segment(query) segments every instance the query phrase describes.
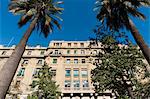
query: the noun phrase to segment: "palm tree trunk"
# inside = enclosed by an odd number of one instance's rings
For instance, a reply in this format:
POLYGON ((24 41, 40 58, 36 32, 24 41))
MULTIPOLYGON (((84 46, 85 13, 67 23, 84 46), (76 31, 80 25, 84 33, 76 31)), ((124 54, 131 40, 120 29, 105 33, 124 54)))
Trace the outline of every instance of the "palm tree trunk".
POLYGON ((0 72, 0 99, 4 99, 7 93, 7 91, 11 83, 11 81, 12 81, 17 69, 22 56, 25 50, 26 44, 32 32, 33 31, 38 19, 39 15, 37 15, 33 20, 30 25, 28 29, 25 33, 20 42, 12 54, 7 61, 3 66, 0 72))
POLYGON ((150 50, 144 41, 142 37, 136 28, 134 24, 130 19, 129 21, 129 28, 136 42, 140 48, 144 56, 148 63, 149 65, 150 63, 150 50))

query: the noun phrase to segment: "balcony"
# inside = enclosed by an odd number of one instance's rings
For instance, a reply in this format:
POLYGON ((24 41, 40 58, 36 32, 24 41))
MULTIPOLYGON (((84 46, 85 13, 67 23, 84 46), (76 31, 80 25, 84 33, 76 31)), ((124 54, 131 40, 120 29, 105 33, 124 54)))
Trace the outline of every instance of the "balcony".
POLYGON ((61 89, 62 93, 88 93, 86 92, 90 93, 94 93, 94 89, 91 87, 64 87, 63 89, 62 87, 62 91, 61 89))

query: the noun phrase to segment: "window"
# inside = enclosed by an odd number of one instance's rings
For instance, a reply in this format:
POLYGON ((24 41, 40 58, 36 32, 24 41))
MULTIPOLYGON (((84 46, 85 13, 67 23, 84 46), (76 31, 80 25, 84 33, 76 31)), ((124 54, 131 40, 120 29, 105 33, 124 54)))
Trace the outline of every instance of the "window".
POLYGON ((60 46, 62 46, 62 43, 60 43, 60 46))
POLYGON ((67 87, 71 87, 71 81, 67 80, 65 80, 65 85, 63 86, 67 87))
POLYGON ((78 64, 78 59, 74 59, 74 63, 77 64, 78 64))
POLYGON ((74 70, 73 73, 74 71, 74 75, 75 77, 79 76, 79 70, 74 70))
POLYGON ((83 47, 84 47, 84 43, 80 43, 80 46, 83 47))
POLYGON ((57 51, 56 49, 54 52, 55 55, 58 55, 59 53, 58 49, 57 51))
POLYGON ((18 73, 17 76, 22 76, 20 77, 24 76, 25 68, 21 68, 18 73))
POLYGON ((28 64, 29 61, 28 60, 24 60, 22 64, 28 64))
POLYGON ((31 51, 29 51, 28 50, 27 55, 31 55, 31 51))
POLYGON ((71 47, 71 43, 68 43, 68 47, 71 47))
POLYGON ((65 70, 65 76, 71 76, 71 70, 65 70))
POLYGON ((70 50, 67 50, 67 54, 70 54, 70 50))
POLYGON ((74 43, 74 47, 77 47, 77 43, 74 43))
POLYGON ((37 64, 40 65, 42 65, 42 60, 40 60, 42 59, 38 60, 37 64))
POLYGON ((95 50, 94 49, 93 54, 97 54, 97 50, 95 50))
POLYGON ((88 71, 86 70, 82 70, 81 73, 82 77, 88 76, 88 71))
POLYGON ((74 54, 77 54, 77 50, 74 50, 74 54))
POLYGON ((20 80, 16 81, 16 82, 14 86, 14 88, 15 88, 19 89, 20 85, 20 80))
POLYGON ((40 55, 44 55, 44 51, 43 49, 40 53, 40 55))
POLYGON ((95 59, 95 63, 99 63, 99 59, 95 59))
POLYGON ((52 75, 55 76, 56 76, 56 70, 52 69, 54 70, 51 70, 52 75))
POLYGON ((41 68, 35 68, 34 73, 33 71, 33 75, 34 77, 38 77, 40 69, 41 68))
POLYGON ((53 46, 55 46, 55 43, 53 43, 53 46))
POLYGON ((66 62, 68 65, 70 63, 70 59, 67 59, 66 62))
POLYGON ((6 55, 6 51, 4 51, 0 54, 2 55, 6 55))
POLYGON ((88 80, 83 80, 82 83, 83 87, 89 87, 88 80))
POLYGON ((81 54, 85 54, 85 51, 83 50, 81 50, 81 54))
POLYGON ((53 59, 53 63, 56 64, 57 63, 57 59, 53 59))
POLYGON ((56 47, 60 46, 59 45, 59 43, 56 43, 56 47))
POLYGON ((31 88, 35 88, 37 80, 33 80, 31 86, 31 88))
POLYGON ((81 62, 84 63, 85 63, 85 59, 82 59, 81 62))
POLYGON ((79 80, 75 80, 73 85, 75 86, 73 87, 80 87, 80 83, 79 80))

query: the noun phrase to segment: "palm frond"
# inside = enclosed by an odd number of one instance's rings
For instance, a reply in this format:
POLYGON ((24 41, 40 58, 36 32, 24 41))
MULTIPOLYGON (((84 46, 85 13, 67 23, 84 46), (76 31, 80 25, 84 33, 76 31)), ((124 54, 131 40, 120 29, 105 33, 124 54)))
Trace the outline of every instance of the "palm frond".
POLYGON ((127 25, 129 22, 130 17, 129 14, 135 17, 137 17, 143 20, 147 19, 146 18, 142 13, 138 11, 138 8, 142 6, 143 4, 148 5, 150 4, 148 0, 97 0, 96 3, 96 8, 99 7, 99 12, 98 10, 97 18, 102 24, 106 24, 110 29, 113 29, 118 30, 125 27, 128 29, 127 25), (98 5, 100 6, 97 6, 98 5))
POLYGON ((27 11, 27 13, 21 17, 20 21, 18 23, 19 27, 21 27, 27 23, 28 21, 32 19, 32 17, 36 12, 36 10, 34 9, 29 9, 31 10, 27 11))
POLYGON ((21 27, 26 24, 30 19, 31 21, 32 15, 28 16, 30 15, 23 15, 20 19, 18 23, 18 26, 21 27))
POLYGON ((145 20, 147 18, 143 15, 145 14, 140 13, 139 11, 132 7, 127 7, 127 9, 128 13, 135 17, 137 17, 143 20, 145 20))
POLYGON ((59 5, 64 3, 63 1, 47 0, 22 0, 24 1, 18 0, 12 0, 9 6, 9 11, 16 15, 21 15, 21 17, 18 23, 19 27, 21 27, 31 20, 35 18, 37 14, 39 15, 36 25, 37 30, 41 30, 39 31, 44 34, 45 37, 47 37, 49 33, 53 32, 53 28, 55 24, 58 28, 59 29, 61 29, 60 23, 58 22, 63 20, 58 16, 63 13, 62 12, 64 9, 60 7, 59 6, 59 5))

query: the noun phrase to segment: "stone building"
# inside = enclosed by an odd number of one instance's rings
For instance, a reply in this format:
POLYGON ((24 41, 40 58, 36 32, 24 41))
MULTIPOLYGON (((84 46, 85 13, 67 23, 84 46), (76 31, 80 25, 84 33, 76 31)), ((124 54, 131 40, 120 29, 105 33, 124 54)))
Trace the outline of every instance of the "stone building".
MULTIPOLYGON (((54 78, 59 85, 59 89, 62 93, 60 97, 62 98, 60 99, 111 99, 111 95, 110 91, 106 91, 105 93, 100 93, 98 94, 94 92, 94 88, 91 81, 91 71, 94 67, 93 62, 95 62, 99 61, 95 56, 100 50, 100 44, 97 46, 96 44, 89 47, 90 42, 88 41, 51 41, 48 47, 34 46, 36 47, 27 46, 25 51, 19 64, 18 70, 17 71, 11 84, 9 92, 12 94, 16 94, 22 98, 20 99, 26 99, 27 95, 32 93, 34 90, 29 86, 33 81, 37 79, 38 72, 44 63, 44 60, 48 65, 48 66, 52 67, 52 71, 56 74, 54 78)), ((3 65, 9 57, 15 48, 15 46, 9 47, 0 46, 0 69, 1 69, 3 65)), ((9 99, 9 95, 8 98, 9 99)))

